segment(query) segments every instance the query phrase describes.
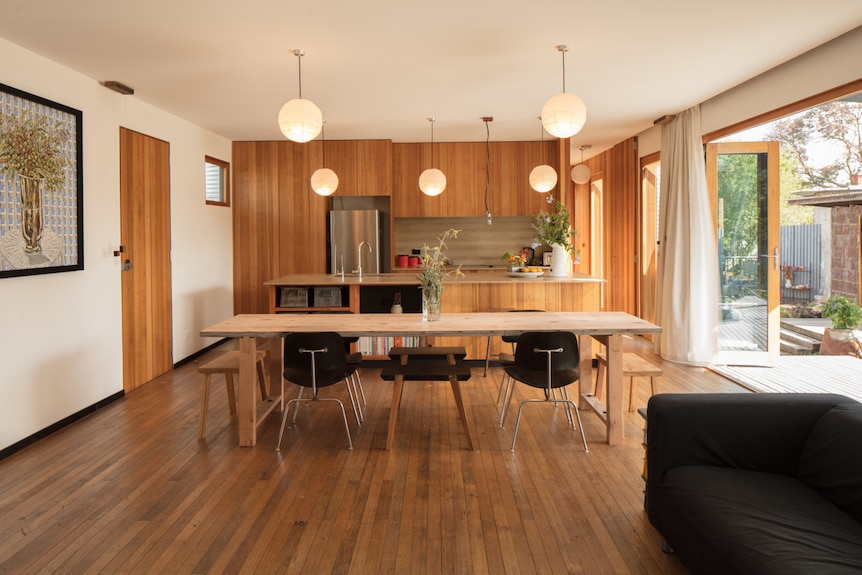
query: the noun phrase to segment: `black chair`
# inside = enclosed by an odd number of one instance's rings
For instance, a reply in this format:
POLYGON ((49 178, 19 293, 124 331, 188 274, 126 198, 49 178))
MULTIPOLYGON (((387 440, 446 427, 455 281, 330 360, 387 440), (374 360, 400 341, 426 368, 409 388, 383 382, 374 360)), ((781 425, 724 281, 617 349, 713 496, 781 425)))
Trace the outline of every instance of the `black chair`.
MULTIPOLYGON (((518 338, 513 365, 504 367, 506 374, 512 379, 544 391, 544 398, 526 399, 520 403, 511 446, 513 452, 523 407, 528 403, 537 402, 559 404, 565 405, 568 423, 575 429, 575 418, 577 418, 577 427, 580 431, 585 450, 589 451, 582 427, 577 403, 569 398, 565 387, 579 380, 580 358, 577 337, 570 332, 524 332, 518 338), (557 399, 555 392, 558 388, 561 393, 561 399, 557 399), (571 412, 574 407, 574 418, 571 412)), ((501 420, 501 427, 511 399, 511 394, 508 390, 501 420)))
MULTIPOLYGON (((514 363, 514 356, 518 335, 505 335, 501 337, 502 342, 511 344, 512 354, 500 352, 498 360, 502 367, 510 366, 514 363)), ((503 396, 503 391, 507 384, 508 376, 504 376, 498 390, 498 395, 496 403, 499 405, 503 396)), ((486 354, 485 365, 483 377, 487 375, 487 371, 489 366, 489 360, 491 336, 488 336, 486 354)), ((507 312, 543 312, 546 310, 534 309, 512 309, 507 312)), ((502 414, 501 416, 501 426, 502 424, 502 414)))
POLYGON ((276 451, 279 451, 288 414, 292 404, 304 401, 335 401, 340 407, 348 439, 349 449, 353 449, 345 410, 342 402, 338 398, 319 397, 318 390, 342 381, 347 385, 348 393, 355 408, 355 401, 348 379, 356 372, 356 364, 347 364, 347 357, 344 350, 344 342, 339 334, 331 332, 319 333, 290 333, 284 337, 283 348, 284 379, 300 386, 300 392, 297 397, 288 401, 284 409, 276 451), (312 395, 309 399, 301 397, 302 388, 312 388, 312 395))

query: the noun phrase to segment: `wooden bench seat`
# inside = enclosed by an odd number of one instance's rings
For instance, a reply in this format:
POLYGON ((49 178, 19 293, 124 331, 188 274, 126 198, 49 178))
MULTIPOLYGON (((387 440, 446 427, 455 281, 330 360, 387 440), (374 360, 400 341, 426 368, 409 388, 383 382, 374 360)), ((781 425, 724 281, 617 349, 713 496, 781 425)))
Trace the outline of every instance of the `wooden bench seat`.
MULTIPOLYGON (((230 350, 199 366, 198 370, 204 377, 203 387, 199 415, 198 439, 203 439, 206 431, 206 423, 212 374, 224 374, 230 414, 236 414, 236 399, 233 380, 234 375, 239 375, 240 352, 236 350, 230 350)), ((259 349, 256 353, 256 366, 262 401, 268 397, 264 361, 267 352, 259 349)))
POLYGON ((392 347, 389 351, 389 357, 393 359, 405 357, 405 356, 422 360, 447 360, 450 355, 456 360, 463 360, 466 356, 466 350, 464 346, 442 347, 425 346, 423 347, 392 347))
MULTIPOLYGON (((628 412, 634 411, 637 394, 637 377, 650 377, 651 394, 656 394, 656 377, 661 376, 663 372, 661 368, 653 364, 634 353, 624 351, 622 375, 630 378, 630 393, 628 412)), ((605 383, 605 373, 607 365, 606 353, 600 352, 596 354, 597 365, 597 371, 595 397, 601 401, 603 387, 605 383)))
POLYGON ((383 367, 381 373, 381 378, 387 381, 393 381, 400 376, 406 381, 449 381, 451 377, 456 377, 458 381, 465 381, 471 379, 471 369, 469 365, 463 364, 459 364, 451 365, 442 363, 431 366, 427 364, 393 364, 383 367))

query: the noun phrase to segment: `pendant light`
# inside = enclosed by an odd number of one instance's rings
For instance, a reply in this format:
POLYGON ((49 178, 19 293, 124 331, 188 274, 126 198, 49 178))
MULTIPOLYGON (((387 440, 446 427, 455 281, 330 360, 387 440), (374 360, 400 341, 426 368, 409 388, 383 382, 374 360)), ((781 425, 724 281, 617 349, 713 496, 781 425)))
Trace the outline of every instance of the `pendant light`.
POLYGON ((549 165, 545 165, 544 131, 544 126, 541 126, 541 133, 542 164, 533 168, 529 176, 529 181, 531 186, 536 192, 543 193, 547 193, 555 187, 558 179, 556 171, 549 165))
POLYGON ((584 163, 583 154, 585 149, 590 149, 592 145, 580 145, 581 157, 581 163, 574 166, 571 171, 571 177, 573 182, 577 184, 585 184, 589 182, 592 174, 590 168, 584 163))
POLYGON ((561 52, 563 65, 563 92, 548 99, 542 109, 541 118, 543 126, 549 133, 558 138, 565 138, 573 136, 582 129, 586 120, 586 109, 584 103, 577 95, 565 93, 565 54, 569 49, 569 45, 558 45, 557 49, 561 52))
POLYGON ((321 132, 323 121, 322 114, 319 108, 309 100, 302 99, 301 57, 306 53, 300 49, 295 49, 294 54, 298 57, 299 67, 299 98, 288 100, 281 109, 278 116, 278 121, 281 131, 289 140, 300 143, 305 143, 315 138, 321 132))
POLYGON ((322 164, 324 167, 317 169, 312 175, 310 181, 312 189, 319 195, 324 196, 330 196, 336 191, 339 181, 337 174, 332 170, 325 167, 325 119, 321 128, 322 140, 322 164))
POLYGON ((419 186, 422 192, 429 196, 438 196, 445 190, 446 184, 446 178, 442 171, 433 167, 434 161, 434 123, 436 119, 432 117, 427 119, 431 124, 431 163, 432 167, 423 171, 420 175, 419 180, 419 186))

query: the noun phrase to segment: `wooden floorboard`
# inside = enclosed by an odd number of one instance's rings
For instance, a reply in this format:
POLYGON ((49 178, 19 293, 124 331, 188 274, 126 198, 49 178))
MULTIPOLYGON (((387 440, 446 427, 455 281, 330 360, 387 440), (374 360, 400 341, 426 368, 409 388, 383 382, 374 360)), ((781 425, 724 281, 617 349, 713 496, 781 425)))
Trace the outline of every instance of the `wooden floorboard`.
MULTIPOLYGON (((588 411, 581 414, 590 452, 584 453, 579 434, 567 425, 564 409, 543 405, 526 406, 514 454, 509 450, 516 406, 514 400, 506 430, 499 429, 496 397, 502 370, 493 367, 485 379, 478 367, 464 389, 475 424, 476 452, 470 450, 447 382, 411 382, 406 386, 392 451, 385 451, 391 383, 380 381, 377 369, 363 368, 362 377, 368 403, 362 428, 351 420, 354 449, 348 451, 340 412, 332 402, 302 406, 296 426, 286 429, 281 453, 274 452, 281 415, 275 412, 261 427, 257 447, 239 448, 234 418, 229 415, 225 387, 214 381, 206 438, 197 441, 197 414, 201 382, 193 362, 164 375, 81 420, 0 461, 0 573, 350 573, 519 574, 540 573, 686 574, 676 557, 660 552, 659 537, 642 511, 643 420, 635 413, 625 414, 626 442, 608 447, 600 420, 588 411)), ((748 392, 736 384, 709 370, 664 363, 659 392, 748 392)), ((661 365, 646 341, 628 340, 625 347, 661 365)), ((347 400, 343 385, 320 391, 347 400)), ((649 385, 639 385, 639 406, 648 401, 649 385)), ((515 402, 536 391, 516 387, 515 402)))

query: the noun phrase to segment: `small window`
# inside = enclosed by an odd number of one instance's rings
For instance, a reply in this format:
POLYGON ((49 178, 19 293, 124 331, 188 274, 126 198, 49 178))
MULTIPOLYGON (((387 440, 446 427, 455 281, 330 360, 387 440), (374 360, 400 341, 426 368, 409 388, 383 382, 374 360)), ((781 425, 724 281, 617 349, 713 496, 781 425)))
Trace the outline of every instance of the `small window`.
POLYGON ((205 156, 205 170, 206 204, 226 206, 230 205, 229 183, 230 179, 229 168, 229 163, 214 158, 209 156, 205 156))

